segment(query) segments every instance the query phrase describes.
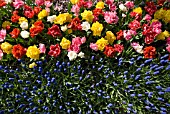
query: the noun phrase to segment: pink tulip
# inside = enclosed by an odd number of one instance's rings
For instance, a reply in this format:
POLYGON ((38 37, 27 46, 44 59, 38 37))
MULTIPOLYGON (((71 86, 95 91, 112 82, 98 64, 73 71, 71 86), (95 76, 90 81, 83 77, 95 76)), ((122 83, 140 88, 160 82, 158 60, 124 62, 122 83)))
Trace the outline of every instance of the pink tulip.
POLYGON ((45 45, 40 43, 39 46, 40 53, 45 53, 46 51, 45 45))
POLYGON ((14 5, 15 9, 17 9, 21 8, 24 4, 25 3, 21 0, 16 0, 13 2, 13 7, 14 5))
POLYGON ((45 10, 48 12, 46 13, 50 13, 50 8, 46 7, 45 10))
POLYGON ((98 51, 98 48, 97 44, 93 43, 90 43, 90 48, 95 51, 98 51))
POLYGON ((49 1, 45 1, 45 5, 47 8, 51 7, 53 3, 52 3, 49 1))
POLYGON ((75 4, 77 5, 73 5, 71 9, 71 11, 75 14, 73 15, 78 16, 80 11, 80 9, 79 5, 75 4))
POLYGON ((146 14, 144 18, 142 19, 145 20, 149 22, 152 18, 149 14, 146 14))
POLYGON ((79 53, 80 51, 80 46, 76 45, 71 45, 69 49, 68 48, 69 53, 71 51, 75 51, 73 52, 79 53))
POLYGON ((0 42, 3 42, 5 40, 6 36, 6 30, 2 29, 1 31, 0 29, 0 42))
POLYGON ((110 5, 113 4, 114 0, 106 0, 106 4, 110 5))
POLYGON ((86 37, 83 37, 82 36, 81 41, 82 44, 86 42, 86 37))
POLYGON ((167 51, 170 52, 170 46, 169 44, 166 48, 167 51))
POLYGON ((132 30, 124 30, 123 33, 123 35, 126 40, 129 40, 133 37, 131 36, 135 36, 137 34, 136 31, 132 30))
POLYGON ((80 46, 82 44, 81 39, 80 37, 76 37, 72 39, 72 45, 80 46))
POLYGON ((165 44, 170 45, 170 38, 169 36, 166 40, 167 43, 165 44))
POLYGON ((126 1, 125 6, 130 9, 132 9, 134 6, 134 2, 130 1, 126 1))
POLYGON ((36 5, 40 6, 44 5, 44 0, 35 0, 36 5))
POLYGON ((112 24, 112 23, 116 24, 117 23, 119 18, 118 17, 116 14, 116 12, 112 12, 106 11, 104 14, 104 18, 107 23, 112 24))
POLYGON ((0 60, 1 60, 3 56, 3 52, 0 48, 0 60))

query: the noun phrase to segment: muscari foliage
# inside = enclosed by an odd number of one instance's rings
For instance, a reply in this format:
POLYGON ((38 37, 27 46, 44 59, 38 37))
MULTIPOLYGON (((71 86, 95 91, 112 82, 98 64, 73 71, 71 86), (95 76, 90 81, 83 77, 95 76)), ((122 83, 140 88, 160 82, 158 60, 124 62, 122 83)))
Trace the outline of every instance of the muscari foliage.
POLYGON ((97 113, 101 114, 110 113, 160 113, 165 114, 170 111, 170 80, 170 63, 168 60, 168 55, 164 55, 158 59, 144 59, 140 56, 133 58, 128 59, 124 58, 113 59, 101 58, 98 56, 92 56, 88 59, 83 59, 72 62, 66 61, 57 61, 56 59, 52 59, 49 61, 45 60, 41 61, 37 61, 37 66, 32 69, 26 68, 26 63, 22 60, 17 61, 17 68, 14 67, 0 66, 0 70, 1 74, 0 79, 0 114, 13 113, 37 113, 35 114, 43 113, 73 113, 86 114, 97 113))

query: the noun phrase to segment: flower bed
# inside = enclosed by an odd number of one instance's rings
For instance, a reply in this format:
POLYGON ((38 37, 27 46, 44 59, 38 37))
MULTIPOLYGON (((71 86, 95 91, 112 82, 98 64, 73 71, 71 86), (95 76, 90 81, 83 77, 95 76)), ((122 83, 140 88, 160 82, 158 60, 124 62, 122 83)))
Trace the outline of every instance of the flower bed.
POLYGON ((170 71, 170 63, 168 59, 168 53, 159 59, 150 59, 144 60, 141 55, 136 58, 130 58, 128 59, 120 58, 117 60, 110 60, 102 58, 99 56, 92 56, 87 60, 79 60, 75 62, 58 61, 53 59, 49 61, 36 61, 37 66, 32 69, 27 69, 25 61, 17 61, 18 68, 12 70, 11 68, 0 66, 0 71, 5 73, 0 81, 1 85, 0 89, 3 96, 1 96, 1 112, 8 113, 8 112, 19 113, 40 113, 42 112, 47 113, 51 112, 52 113, 99 113, 143 113, 147 111, 149 113, 157 113, 155 112, 163 113, 170 112, 169 108, 170 104, 169 100, 170 84, 169 80, 170 76, 169 69, 170 71))
POLYGON ((13 2, 1 0, 0 5, 1 18, 0 25, 0 74, 0 91, 2 95, 0 101, 0 113, 39 113, 43 112, 52 113, 141 113, 166 113, 170 111, 169 91, 170 67, 170 32, 170 8, 170 0, 144 1, 123 1, 121 2, 112 0, 100 1, 96 3, 87 0, 70 0, 68 7, 68 12, 60 13, 61 7, 49 0, 28 0, 24 2, 21 0, 14 0, 13 2))

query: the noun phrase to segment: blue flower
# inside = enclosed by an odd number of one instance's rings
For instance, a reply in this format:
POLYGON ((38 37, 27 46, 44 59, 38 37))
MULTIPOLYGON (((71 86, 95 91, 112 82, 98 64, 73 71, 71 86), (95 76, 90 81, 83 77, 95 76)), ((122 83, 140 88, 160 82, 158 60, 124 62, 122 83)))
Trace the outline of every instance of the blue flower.
POLYGON ((106 113, 110 113, 110 110, 108 109, 107 108, 106 113))
POLYGON ((95 58, 95 56, 93 56, 92 55, 91 60, 94 60, 95 58))
POLYGON ((26 91, 28 90, 28 87, 26 87, 22 88, 26 91))
POLYGON ((135 80, 138 80, 140 77, 140 75, 136 75, 135 80))
POLYGON ((98 113, 103 114, 103 112, 101 111, 98 113))
POLYGON ((57 61, 56 64, 57 68, 60 64, 60 61, 57 61))
POLYGON ((169 103, 165 103, 167 107, 170 107, 170 104, 169 103))
POLYGON ((152 72, 148 71, 144 74, 148 75, 152 72))
POLYGON ((65 68, 66 64, 65 62, 64 62, 62 62, 62 66, 64 66, 65 68))
POLYGON ((160 73, 161 72, 157 71, 152 74, 156 75, 160 73))
POLYGON ((134 105, 132 104, 128 104, 129 107, 132 107, 134 105))
POLYGON ((5 111, 4 110, 0 110, 0 114, 5 114, 5 111))
POLYGON ((69 109, 68 108, 67 113, 70 113, 72 111, 69 109))
POLYGON ((13 109, 10 109, 9 112, 12 113, 16 110, 13 109))
POLYGON ((95 69, 97 67, 93 65, 92 68, 93 69, 95 69))
POLYGON ((111 76, 114 75, 115 72, 113 71, 111 72, 110 73, 111 76))
POLYGON ((99 67, 98 70, 99 72, 101 69, 101 67, 99 67))
POLYGON ((78 65, 77 69, 78 68, 79 71, 81 69, 81 65, 78 65))
POLYGON ((32 98, 28 98, 27 100, 28 102, 32 102, 33 99, 32 98))
POLYGON ((149 110, 151 107, 149 106, 145 106, 145 108, 149 110))
POLYGON ((139 60, 143 58, 142 56, 138 56, 137 60, 139 60))
POLYGON ((157 67, 159 66, 157 64, 155 65, 151 67, 150 66, 150 70, 152 70, 157 67))
POLYGON ((114 104, 110 103, 106 106, 108 107, 112 107, 113 105, 114 104))
POLYGON ((131 75, 130 78, 133 78, 134 76, 135 75, 131 75))
POLYGON ((124 74, 127 74, 128 72, 129 71, 124 71, 124 74))
MULTIPOLYGON (((146 66, 145 65, 145 64, 141 64, 140 67, 146 66)), ((142 68, 137 68, 140 69, 142 68)))
POLYGON ((119 85, 115 82, 113 82, 114 86, 115 86, 119 85))
POLYGON ((50 109, 47 107, 45 107, 45 110, 48 111, 50 109))
POLYGON ((29 103, 29 106, 33 106, 34 103, 30 102, 32 103, 29 103))
POLYGON ((141 84, 136 84, 135 87, 139 87, 140 85, 141 84))
POLYGON ((42 67, 38 67, 38 72, 42 72, 43 71, 42 67))
POLYGON ((170 60, 162 60, 161 59, 160 64, 164 64, 168 62, 170 60))
POLYGON ((164 68, 164 66, 161 66, 154 69, 156 72, 158 69, 158 71, 164 68))
POLYGON ((86 73, 85 72, 85 70, 82 70, 82 74, 86 73))
POLYGON ((65 67, 64 70, 65 74, 67 71, 67 69, 65 67))
POLYGON ((135 97, 137 95, 134 94, 130 94, 131 97, 135 97))
POLYGON ((149 98, 153 96, 153 92, 149 92, 148 95, 149 98))
POLYGON ((165 93, 163 92, 158 92, 159 95, 163 95, 165 93))
POLYGON ((166 54, 159 59, 167 59, 169 56, 169 54, 166 54))
POLYGON ((74 73, 71 73, 71 76, 74 76, 74 73))
POLYGON ((71 66, 70 62, 67 62, 67 65, 68 67, 71 66))
POLYGON ((144 64, 148 64, 148 63, 152 62, 153 59, 147 59, 149 60, 145 60, 144 64))
POLYGON ((14 78, 9 78, 9 81, 14 81, 14 78))
POLYGON ((62 65, 59 65, 59 68, 62 69, 63 68, 62 65))
POLYGON ((162 89, 162 87, 160 86, 156 86, 156 89, 162 89))
POLYGON ((0 70, 3 70, 4 68, 1 64, 0 66, 0 70))
POLYGON ((128 87, 129 89, 133 87, 132 85, 128 85, 128 87))
POLYGON ((54 83, 56 79, 53 77, 51 80, 52 83, 54 83))
POLYGON ((144 79, 146 80, 151 78, 151 76, 146 76, 144 79))
POLYGON ((167 87, 165 90, 165 92, 170 92, 170 87, 167 87))
POLYGON ((162 107, 160 107, 161 111, 167 111, 166 108, 162 107))
POLYGON ((42 61, 37 61, 36 64, 38 65, 42 65, 42 61))
POLYGON ((124 83, 127 83, 128 81, 129 80, 124 80, 124 83))
POLYGON ((160 111, 160 114, 167 114, 167 112, 160 111))
POLYGON ((156 98, 160 101, 164 101, 164 99, 160 97, 156 98))
POLYGON ((142 94, 138 94, 138 97, 142 97, 143 95, 142 94))
POLYGON ((26 81, 26 84, 31 84, 31 82, 30 81, 26 81))
POLYGON ((170 70, 170 66, 169 64, 166 68, 166 70, 170 70))
POLYGON ((38 103, 43 103, 42 100, 38 100, 38 103))
POLYGON ((59 71, 55 68, 54 71, 55 72, 59 71))

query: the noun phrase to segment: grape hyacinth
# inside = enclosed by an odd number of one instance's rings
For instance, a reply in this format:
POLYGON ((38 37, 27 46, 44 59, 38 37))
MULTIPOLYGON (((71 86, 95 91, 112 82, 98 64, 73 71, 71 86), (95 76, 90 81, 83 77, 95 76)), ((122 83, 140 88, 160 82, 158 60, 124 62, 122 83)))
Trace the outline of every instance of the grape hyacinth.
POLYGON ((31 69, 27 68, 23 69, 21 61, 17 68, 13 69, 8 67, 0 66, 0 70, 2 73, 6 69, 6 73, 1 74, 4 75, 0 77, 0 91, 1 95, 0 108, 0 113, 43 113, 86 113, 86 114, 95 113, 103 114, 106 113, 110 114, 113 113, 143 113, 147 111, 149 113, 168 113, 170 110, 169 106, 170 92, 169 82, 170 78, 169 74, 170 74, 169 68, 170 62, 168 61, 166 56, 163 56, 159 59, 144 59, 140 57, 135 57, 128 59, 124 58, 118 59, 111 59, 99 58, 96 56, 91 56, 89 60, 83 61, 77 61, 73 62, 63 61, 56 60, 56 62, 52 61, 43 62, 39 60, 35 69, 31 69), (49 69, 49 65, 51 66, 49 69))

